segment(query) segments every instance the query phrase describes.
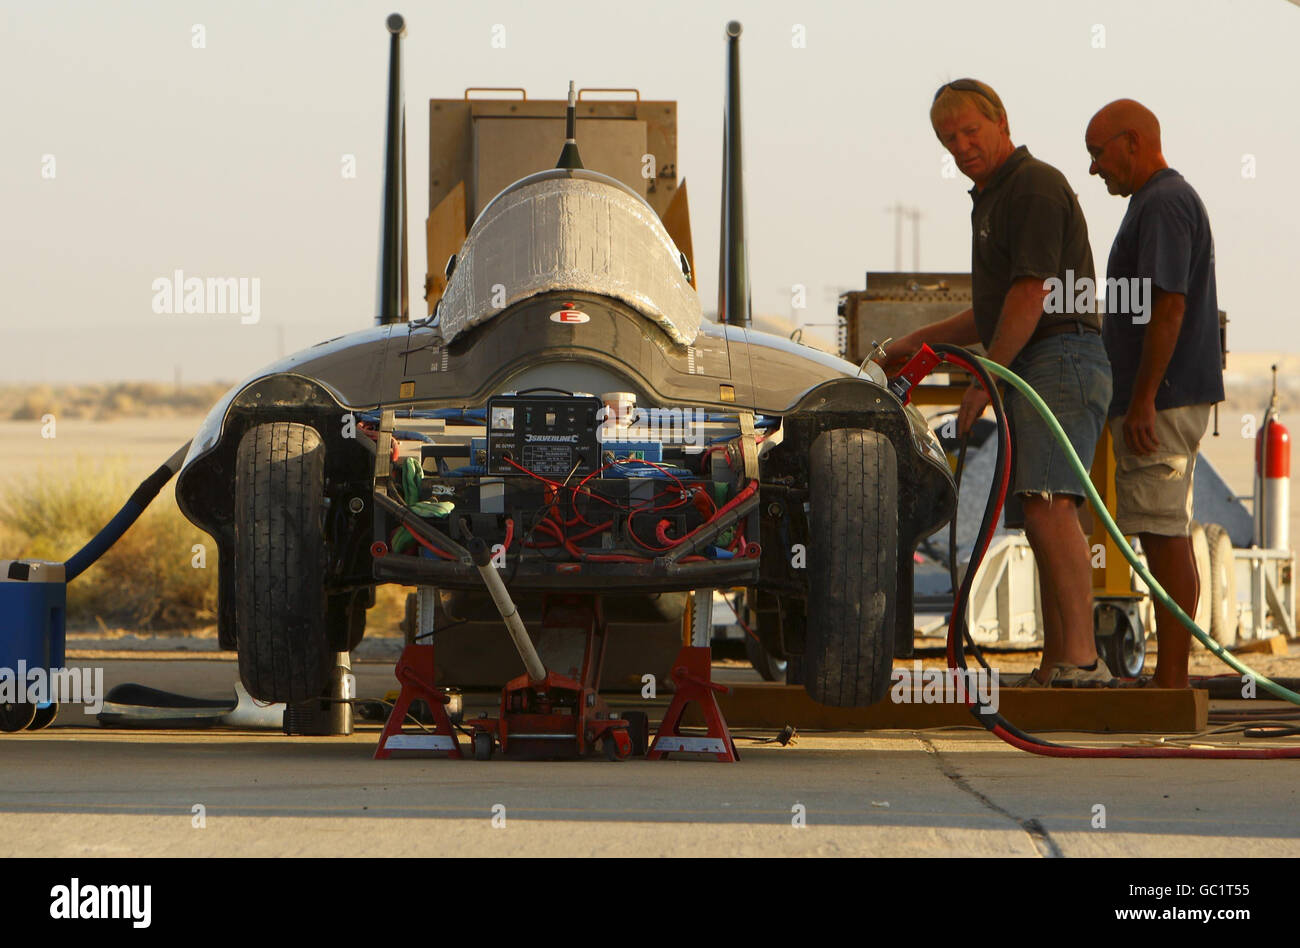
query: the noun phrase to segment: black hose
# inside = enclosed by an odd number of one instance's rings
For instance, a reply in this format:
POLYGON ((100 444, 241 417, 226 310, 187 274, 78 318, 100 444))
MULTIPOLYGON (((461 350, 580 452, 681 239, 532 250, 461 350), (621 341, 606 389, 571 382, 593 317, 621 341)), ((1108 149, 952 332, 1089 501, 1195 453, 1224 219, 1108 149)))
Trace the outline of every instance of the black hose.
POLYGON ((123 536, 171 478, 177 473, 187 455, 191 442, 187 442, 140 484, 111 521, 65 563, 65 582, 70 582, 92 565, 123 536))

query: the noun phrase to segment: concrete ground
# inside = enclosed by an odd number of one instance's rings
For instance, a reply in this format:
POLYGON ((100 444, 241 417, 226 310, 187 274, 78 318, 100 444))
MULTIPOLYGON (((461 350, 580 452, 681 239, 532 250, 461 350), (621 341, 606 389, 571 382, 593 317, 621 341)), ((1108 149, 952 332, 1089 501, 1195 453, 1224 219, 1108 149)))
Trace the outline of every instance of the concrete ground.
MULTIPOLYGON (((47 731, 0 736, 0 856, 240 855, 271 856, 611 855, 1184 856, 1300 855, 1295 765, 1288 761, 1075 761, 1033 757, 974 730, 857 734, 801 733, 797 744, 785 747, 739 742, 743 760, 733 765, 690 760, 545 762, 416 760, 373 761, 378 725, 365 725, 348 738, 288 738, 278 733, 211 730, 148 732, 102 730, 75 708, 47 731)), ((127 680, 198 696, 228 696, 237 673, 232 661, 218 656, 177 660, 112 659, 83 662, 104 667, 106 688, 127 680)), ((364 663, 355 668, 361 697, 377 696, 393 684, 391 663, 364 663)), ((1056 735, 1053 739, 1095 744, 1132 743, 1138 735, 1056 735)), ((753 672, 727 667, 716 676, 736 680, 753 672)))

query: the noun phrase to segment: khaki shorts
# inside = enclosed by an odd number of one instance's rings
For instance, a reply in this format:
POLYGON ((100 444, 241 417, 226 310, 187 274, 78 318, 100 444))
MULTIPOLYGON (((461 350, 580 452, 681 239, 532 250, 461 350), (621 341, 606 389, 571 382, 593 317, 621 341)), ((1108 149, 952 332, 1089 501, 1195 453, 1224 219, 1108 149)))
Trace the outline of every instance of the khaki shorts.
POLYGON ((1116 460, 1117 524, 1125 535, 1148 533, 1164 536, 1189 536, 1191 527, 1193 502, 1193 472, 1200 441, 1207 427, 1212 405, 1201 404, 1156 411, 1155 432, 1159 446, 1155 454, 1135 455, 1128 449, 1123 436, 1123 416, 1108 420, 1116 460))

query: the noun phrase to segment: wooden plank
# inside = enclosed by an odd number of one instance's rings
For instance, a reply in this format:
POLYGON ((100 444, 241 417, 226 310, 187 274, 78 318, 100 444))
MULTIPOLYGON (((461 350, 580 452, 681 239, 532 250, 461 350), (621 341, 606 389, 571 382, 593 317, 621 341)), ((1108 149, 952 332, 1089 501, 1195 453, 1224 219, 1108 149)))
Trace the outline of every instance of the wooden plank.
POLYGON ((1288 655, 1289 645, 1287 638, 1282 635, 1275 635, 1264 639, 1255 640, 1239 647, 1235 647, 1230 650, 1235 654, 1249 654, 1288 655))
MULTIPOLYGON (((999 712, 1019 728, 1030 732, 1051 730, 1162 733, 1197 732, 1208 727, 1209 694, 1201 689, 1032 689, 999 688, 999 712)), ((718 696, 719 705, 730 728, 780 728, 789 723, 802 730, 837 730, 918 729, 976 724, 969 712, 960 704, 895 703, 888 698, 870 708, 835 708, 815 703, 801 686, 763 683, 732 685, 732 694, 718 696)), ((695 706, 689 707, 684 724, 703 725, 695 706)))

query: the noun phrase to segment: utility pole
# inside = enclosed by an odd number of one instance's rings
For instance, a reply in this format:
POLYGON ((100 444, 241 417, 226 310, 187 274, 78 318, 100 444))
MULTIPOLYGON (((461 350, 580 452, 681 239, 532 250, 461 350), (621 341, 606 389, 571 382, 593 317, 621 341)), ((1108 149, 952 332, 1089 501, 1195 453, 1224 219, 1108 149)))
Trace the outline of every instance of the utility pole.
POLYGON ((913 244, 912 267, 912 272, 920 272, 920 221, 922 214, 919 208, 913 207, 910 211, 909 215, 912 225, 913 244))
POLYGON ((894 215, 894 272, 903 272, 902 250, 903 234, 903 221, 905 217, 911 222, 913 239, 912 262, 914 272, 919 272, 920 266, 920 247, 919 222, 922 215, 919 208, 903 205, 900 201, 884 209, 894 215))
POLYGON ((899 202, 895 202, 892 206, 886 208, 886 211, 894 214, 894 272, 902 272, 902 227, 903 217, 910 210, 899 202))

